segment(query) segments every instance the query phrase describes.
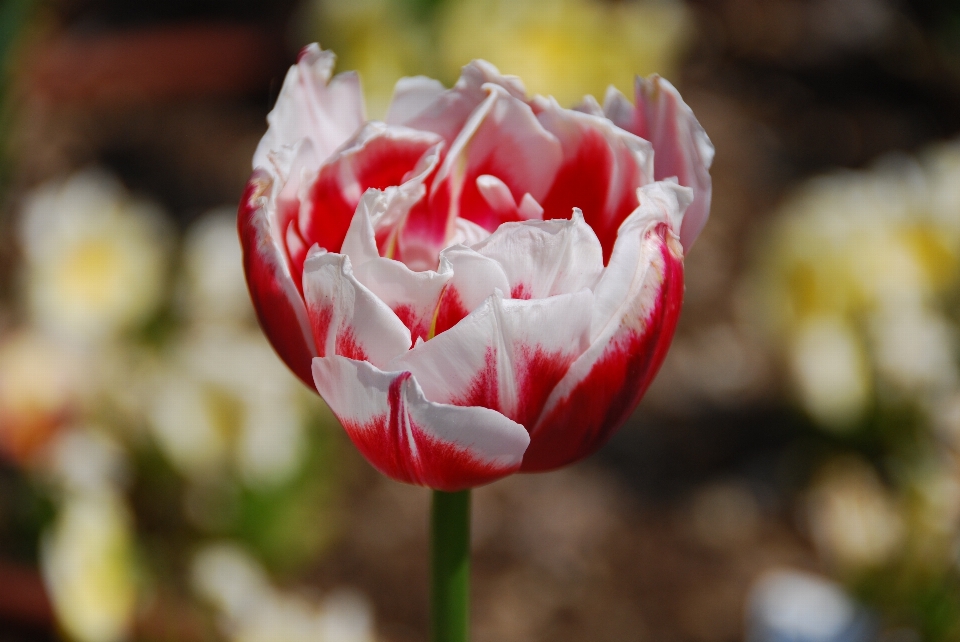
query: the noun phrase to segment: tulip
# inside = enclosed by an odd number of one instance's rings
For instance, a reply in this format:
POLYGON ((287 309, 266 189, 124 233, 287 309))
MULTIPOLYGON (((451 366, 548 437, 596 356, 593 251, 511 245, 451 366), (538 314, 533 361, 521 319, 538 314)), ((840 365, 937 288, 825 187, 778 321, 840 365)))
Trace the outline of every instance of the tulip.
POLYGON ((360 451, 378 470, 397 480, 433 488, 433 640, 466 640, 469 489, 518 471, 545 471, 575 462, 597 450, 633 411, 663 360, 677 323, 683 291, 683 257, 704 224, 709 207, 709 166, 714 148, 672 85, 656 77, 638 81, 636 107, 612 89, 603 108, 589 96, 576 110, 563 109, 553 98, 528 97, 521 81, 480 60, 467 65, 453 89, 425 77, 400 79, 384 122, 366 122, 358 76, 348 73, 331 78, 334 55, 311 44, 289 71, 253 161, 254 171, 240 203, 238 223, 248 284, 262 328, 283 360, 324 398, 360 451), (665 167, 654 170, 654 152, 665 167))
POLYGON ((254 170, 239 208, 239 227, 249 288, 263 329, 285 363, 325 399, 359 449, 378 470, 397 480, 451 492, 483 484, 517 471, 544 471, 570 464, 596 451, 632 412, 665 356, 678 318, 683 290, 683 254, 703 227, 709 209, 712 145, 677 91, 663 79, 638 80, 636 107, 611 88, 604 108, 589 98, 576 110, 562 109, 552 98, 527 98, 522 83, 480 60, 469 64, 451 90, 423 76, 399 81, 385 122, 365 122, 359 78, 350 72, 330 78, 335 56, 312 44, 290 70, 253 161, 254 170), (654 153, 664 161, 665 170, 655 170, 654 153))

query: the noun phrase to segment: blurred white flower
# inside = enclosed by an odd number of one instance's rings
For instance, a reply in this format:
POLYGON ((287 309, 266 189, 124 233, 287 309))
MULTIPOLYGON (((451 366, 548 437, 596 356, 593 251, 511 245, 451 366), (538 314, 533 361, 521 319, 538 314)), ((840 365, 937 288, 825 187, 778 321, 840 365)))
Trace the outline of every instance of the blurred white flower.
POLYGON ((46 471, 61 491, 76 494, 87 494, 111 491, 122 486, 126 480, 128 470, 126 454, 121 445, 102 429, 92 426, 75 426, 59 434, 50 444, 45 454, 44 461, 46 471))
POLYGON ((204 473, 217 466, 233 466, 252 484, 267 484, 282 481, 295 471, 303 451, 306 412, 302 402, 301 384, 283 366, 259 332, 202 326, 180 339, 174 348, 168 363, 159 373, 153 387, 154 395, 148 411, 151 429, 159 444, 177 467, 186 474, 204 473))
POLYGON ((64 182, 44 184, 26 198, 22 214, 20 237, 26 261, 24 280, 30 308, 38 324, 62 336, 85 343, 99 341, 145 320, 156 310, 163 294, 170 234, 162 212, 154 204, 132 199, 118 182, 108 174, 91 170, 74 175, 64 182))
POLYGON ((894 553, 904 537, 904 525, 895 503, 870 466, 856 459, 841 459, 829 463, 810 491, 807 507, 809 524, 814 543, 823 558, 843 569, 857 569, 881 564, 894 553))
POLYGON ((236 211, 234 207, 210 211, 193 223, 187 231, 183 244, 184 308, 190 320, 203 322, 240 323, 251 324, 255 319, 242 267, 242 256, 236 226, 236 211))
POLYGON ((58 621, 69 637, 79 642, 116 642, 125 639, 132 619, 136 600, 136 588, 132 561, 133 549, 130 517, 119 495, 107 489, 96 492, 68 493, 52 530, 46 533, 42 541, 41 562, 44 577, 58 621))
POLYGON ((898 308, 877 313, 871 320, 873 348, 877 366, 883 374, 900 388, 913 393, 950 391, 955 385, 958 377, 955 366, 955 332, 944 317, 926 310, 898 308))
POLYGON ((226 544, 208 546, 197 554, 192 565, 192 582, 195 590, 215 607, 221 616, 221 626, 230 639, 237 642, 371 642, 375 639, 372 610, 367 600, 357 592, 343 589, 333 592, 321 601, 280 592, 272 587, 263 569, 240 548, 226 544))
POLYGON ((819 422, 826 427, 838 431, 850 428, 858 418, 867 401, 870 388, 869 374, 865 358, 856 334, 838 319, 826 317, 811 319, 803 323, 792 338, 789 350, 792 373, 804 408, 819 422))

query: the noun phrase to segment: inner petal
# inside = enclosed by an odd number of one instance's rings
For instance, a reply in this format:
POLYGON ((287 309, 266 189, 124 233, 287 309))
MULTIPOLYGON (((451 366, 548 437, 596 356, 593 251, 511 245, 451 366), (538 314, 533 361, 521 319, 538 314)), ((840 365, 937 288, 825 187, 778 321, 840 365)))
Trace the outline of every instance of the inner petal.
MULTIPOLYGON (((462 217, 492 232, 503 222, 523 220, 517 205, 527 195, 539 202, 546 194, 562 161, 562 149, 557 138, 542 126, 527 103, 513 96, 498 85, 489 84, 484 86, 488 94, 486 100, 475 110, 454 143, 438 174, 430 200, 430 208, 451 218, 462 217)), ((536 211, 528 206, 527 213, 536 211)))
POLYGON ((604 262, 609 261, 619 226, 638 205, 635 189, 653 180, 653 152, 648 142, 615 126, 608 120, 589 114, 563 109, 553 101, 538 114, 538 118, 545 128, 557 137, 563 147, 563 162, 542 204, 544 209, 543 219, 570 218, 574 207, 581 209, 586 221, 595 232, 604 250, 604 262))
POLYGON ((362 194, 369 188, 383 189, 401 184, 423 156, 440 140, 435 134, 375 123, 369 123, 330 160, 321 167, 315 181, 307 187, 300 209, 299 225, 301 234, 307 246, 316 244, 329 251, 339 251, 362 194))

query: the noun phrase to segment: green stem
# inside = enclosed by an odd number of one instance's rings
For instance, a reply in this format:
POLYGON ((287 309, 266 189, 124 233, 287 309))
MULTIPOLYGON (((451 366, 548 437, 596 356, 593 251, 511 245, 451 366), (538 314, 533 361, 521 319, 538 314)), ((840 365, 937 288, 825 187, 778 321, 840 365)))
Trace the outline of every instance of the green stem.
POLYGON ((470 509, 470 490, 451 493, 434 490, 431 517, 431 561, 432 581, 431 614, 432 623, 431 642, 468 642, 470 509))

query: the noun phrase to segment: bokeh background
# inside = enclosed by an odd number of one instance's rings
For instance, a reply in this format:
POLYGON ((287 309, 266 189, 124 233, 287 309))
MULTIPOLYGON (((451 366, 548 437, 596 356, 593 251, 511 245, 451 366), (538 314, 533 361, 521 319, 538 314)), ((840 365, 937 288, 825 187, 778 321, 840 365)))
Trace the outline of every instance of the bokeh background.
POLYGON ((687 291, 680 328, 662 372, 629 424, 595 457, 561 472, 511 477, 474 493, 473 637, 474 641, 909 642, 960 640, 960 137, 960 8, 949 0, 145 0, 2 0, 0 15, 0 642, 50 641, 412 642, 427 639, 427 492, 379 476, 356 453, 323 403, 286 372, 256 328, 240 268, 234 210, 283 76, 301 46, 315 40, 339 53, 339 70, 359 69, 372 118, 383 115, 397 77, 425 73, 450 84, 470 58, 483 57, 568 106, 613 84, 630 96, 634 74, 660 73, 677 85, 716 145, 712 217, 687 262, 687 291))

